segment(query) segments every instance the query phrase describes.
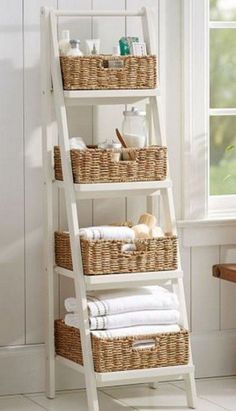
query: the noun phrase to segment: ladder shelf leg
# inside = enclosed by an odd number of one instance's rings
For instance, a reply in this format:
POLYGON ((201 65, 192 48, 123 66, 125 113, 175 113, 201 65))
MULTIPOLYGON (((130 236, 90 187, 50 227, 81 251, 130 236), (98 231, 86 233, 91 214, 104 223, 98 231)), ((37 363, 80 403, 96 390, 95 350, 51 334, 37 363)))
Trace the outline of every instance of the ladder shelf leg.
MULTIPOLYGON (((177 235, 176 219, 174 205, 172 188, 167 188, 162 191, 163 208, 164 214, 165 232, 173 235, 177 235)), ((151 112, 155 133, 154 138, 156 139, 155 144, 159 143, 164 146, 167 145, 161 110, 160 97, 151 97, 150 100, 151 108, 151 112)), ((173 290, 179 297, 180 307, 180 322, 185 329, 189 330, 185 298, 183 280, 184 279, 180 278, 172 282, 173 290)), ((194 372, 191 371, 183 377, 185 383, 185 387, 188 407, 192 408, 196 408, 196 390, 194 376, 194 372)), ((147 204, 151 213, 155 208, 155 202, 154 198, 149 198, 147 204)), ((192 358, 191 345, 189 345, 189 364, 192 364, 192 358)), ((178 268, 181 269, 180 256, 178 246, 178 268)), ((152 387, 155 389, 158 383, 153 382, 152 387)), ((167 163, 169 179, 169 164, 167 163)))
POLYGON ((46 359, 45 364, 46 380, 45 385, 47 397, 51 399, 55 397, 55 360, 54 337, 54 272, 53 267, 54 263, 53 236, 53 193, 51 171, 53 128, 51 110, 52 107, 51 88, 50 57, 49 34, 50 29, 49 18, 49 8, 41 8, 41 15, 40 19, 41 25, 41 54, 42 58, 41 65, 41 74, 42 82, 41 91, 42 95, 41 99, 42 103, 42 145, 44 184, 43 188, 44 196, 44 268, 47 281, 47 311, 45 339, 45 345, 46 359))
POLYGON ((88 411, 99 411, 96 379, 94 369, 89 323, 87 305, 86 289, 84 280, 82 258, 80 246, 79 227, 76 199, 74 188, 70 154, 70 149, 66 109, 65 105, 60 66, 57 36, 57 23, 55 15, 52 10, 50 14, 51 32, 51 42, 52 52, 51 67, 53 84, 55 108, 58 125, 59 139, 63 172, 65 187, 66 206, 70 238, 72 256, 73 268, 75 275, 74 284, 80 319, 80 333, 83 357, 88 408, 88 411))
POLYGON ((195 382, 193 373, 189 373, 191 374, 187 374, 184 378, 185 386, 187 401, 187 405, 188 407, 193 409, 197 408, 197 398, 195 382))

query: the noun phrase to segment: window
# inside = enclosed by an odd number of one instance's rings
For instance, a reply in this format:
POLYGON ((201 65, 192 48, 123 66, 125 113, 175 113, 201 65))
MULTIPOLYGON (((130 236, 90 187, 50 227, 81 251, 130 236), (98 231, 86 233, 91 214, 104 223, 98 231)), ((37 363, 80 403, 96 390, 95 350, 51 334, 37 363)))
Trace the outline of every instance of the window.
POLYGON ((184 144, 183 169, 184 181, 183 188, 185 213, 183 219, 203 219, 220 214, 226 216, 230 213, 236 215, 236 0, 183 0, 184 7, 183 48, 183 59, 184 63, 183 74, 184 120, 184 144))
POLYGON ((209 99, 209 193, 209 209, 228 209, 232 208, 236 209, 236 101, 236 0, 210 0, 209 3, 209 58, 209 83, 210 88, 209 99))

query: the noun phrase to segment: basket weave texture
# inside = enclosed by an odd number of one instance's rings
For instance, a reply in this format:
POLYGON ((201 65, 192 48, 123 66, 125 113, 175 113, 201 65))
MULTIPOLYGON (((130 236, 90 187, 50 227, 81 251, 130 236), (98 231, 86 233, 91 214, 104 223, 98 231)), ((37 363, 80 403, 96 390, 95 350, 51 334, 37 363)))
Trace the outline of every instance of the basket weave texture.
POLYGON ((133 56, 119 56, 98 55, 94 56, 66 56, 60 57, 61 68, 63 81, 64 90, 80 90, 85 89, 89 90, 102 89, 151 89, 156 88, 157 84, 156 56, 152 55, 139 57, 133 56), (108 68, 108 61, 113 61, 115 60, 121 62, 123 68, 108 68))
MULTIPOLYGON (((177 269, 177 236, 166 236, 162 238, 148 239, 139 239, 135 242, 136 246, 136 251, 123 252, 122 247, 125 243, 131 243, 126 241, 106 240, 88 240, 80 239, 84 274, 91 275, 119 273, 145 272, 171 270, 177 269)), ((65 268, 69 270, 73 270, 70 242, 69 234, 64 232, 55 232, 55 261, 58 266, 65 268)))
MULTIPOLYGON (((188 363, 189 357, 189 333, 184 329, 178 332, 156 334, 136 336, 131 336, 119 338, 110 338, 102 339, 92 335, 91 337, 94 365, 95 372, 109 372, 139 369, 153 368, 170 366, 183 365, 188 363), (155 341, 155 346, 150 348, 145 348, 139 349, 133 344, 139 340, 155 341)), ((55 320, 55 347, 57 355, 64 357, 81 365, 83 364, 81 342, 79 329, 65 325, 64 321, 60 320, 55 320)))
MULTIPOLYGON (((146 148, 136 149, 132 149, 132 155, 136 159, 129 161, 113 161, 112 157, 113 153, 112 150, 108 150, 95 148, 90 148, 86 150, 82 150, 74 149, 70 150, 73 176, 74 183, 91 183, 114 182, 154 181, 163 180, 166 178, 167 170, 167 148, 159 146, 151 146, 146 148)), ((60 150, 59 146, 54 146, 54 167, 56 180, 63 180, 60 150)), ((131 149, 123 149, 123 152, 131 151, 131 149)))

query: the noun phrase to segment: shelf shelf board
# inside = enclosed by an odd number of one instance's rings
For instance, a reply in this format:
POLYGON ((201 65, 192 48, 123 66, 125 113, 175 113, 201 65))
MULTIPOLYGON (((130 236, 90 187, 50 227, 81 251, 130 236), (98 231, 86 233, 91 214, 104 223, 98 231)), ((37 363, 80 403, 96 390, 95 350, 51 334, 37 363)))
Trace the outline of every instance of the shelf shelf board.
POLYGON ((149 272, 133 273, 111 274, 107 275, 85 276, 85 282, 87 291, 96 290, 127 288, 131 288, 137 286, 153 285, 161 282, 179 278, 181 278, 183 275, 182 271, 178 270, 169 271, 149 272))
POLYGON ((66 106, 91 105, 103 105, 126 104, 134 104, 142 100, 160 95, 160 89, 135 89, 131 90, 125 89, 127 90, 75 90, 71 91, 65 90, 64 93, 65 102, 66 106))
MULTIPOLYGON (((142 286, 153 285, 158 283, 180 278, 184 277, 183 276, 183 272, 180 270, 172 270, 168 271, 148 272, 134 273, 130 273, 112 274, 104 275, 84 276, 87 291, 96 290, 114 289, 125 288, 131 288, 135 286, 142 286)), ((70 278, 74 278, 74 272, 57 266, 55 269, 56 273, 70 278)))
MULTIPOLYGON (((158 192, 159 190, 171 187, 172 185, 172 181, 167 179, 162 181, 131 182, 117 183, 107 183, 85 184, 74 184, 74 188, 78 199, 86 199, 109 198, 113 198, 130 197, 140 195, 152 195, 158 192)), ((59 188, 64 189, 64 182, 62 181, 54 180, 54 182, 59 188)))
POLYGON ((190 364, 184 365, 165 367, 131 370, 114 372, 100 373, 95 373, 96 377, 97 385, 100 387, 104 386, 117 385, 122 385, 138 383, 142 383, 153 382, 157 378, 167 380, 174 376, 182 376, 194 371, 194 366, 190 364))
MULTIPOLYGON (((95 373, 97 385, 99 387, 109 386, 116 385, 124 385, 138 383, 144 383, 153 382, 157 378, 160 380, 168 380, 175 376, 182 376, 189 373, 194 371, 194 367, 191 363, 186 365, 175 366, 154 368, 133 370, 128 370, 115 372, 95 373)), ((59 362, 81 373, 84 373, 84 367, 74 362, 63 357, 57 355, 56 358, 59 362)))

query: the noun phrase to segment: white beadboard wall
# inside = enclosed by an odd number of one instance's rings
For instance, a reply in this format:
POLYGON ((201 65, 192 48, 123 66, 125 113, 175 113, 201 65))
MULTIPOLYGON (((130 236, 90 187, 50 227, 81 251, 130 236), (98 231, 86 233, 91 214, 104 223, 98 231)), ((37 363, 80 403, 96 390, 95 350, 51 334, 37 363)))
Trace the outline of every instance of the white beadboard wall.
MULTIPOLYGON (((42 391, 44 387, 44 363, 43 354, 45 305, 44 296, 45 279, 42 268, 42 174, 40 112, 40 43, 39 10, 41 5, 71 9, 132 9, 147 5, 155 8, 158 14, 158 0, 152 0, 73 0, 0 0, 0 51, 0 88, 1 92, 0 111, 1 148, 0 153, 0 184, 1 190, 0 221, 0 394, 42 391)), ((214 279, 211 274, 211 266, 216 263, 236 261, 236 225, 232 224, 221 224, 180 226, 181 253, 184 267, 187 304, 192 331, 193 351, 198 376, 228 375, 236 373, 236 286, 214 279)), ((181 0, 160 0, 164 9, 162 16, 162 86, 166 127, 176 203, 177 215, 181 219, 181 179, 182 138, 181 81, 181 0)), ((58 28, 69 27, 72 35, 84 40, 92 36, 101 38, 101 52, 108 52, 122 35, 142 35, 136 18, 122 18, 106 19, 98 17, 76 20, 61 19, 58 28)), ((81 136, 89 143, 100 141, 114 134, 114 128, 121 125, 123 106, 116 107, 82 108, 79 113, 75 108, 69 110, 70 134, 81 136)), ((143 197, 132 200, 84 201, 81 205, 80 221, 83 226, 111 221, 129 219, 135 220, 145 208, 145 202, 143 197)), ((55 283, 56 297, 55 308, 56 316, 63 315, 63 299, 74 292, 69 279, 62 278, 55 283)), ((72 388, 84 384, 73 372, 58 367, 58 388, 72 388)), ((64 199, 61 194, 55 207, 55 211, 60 229, 66 227, 64 199)))

